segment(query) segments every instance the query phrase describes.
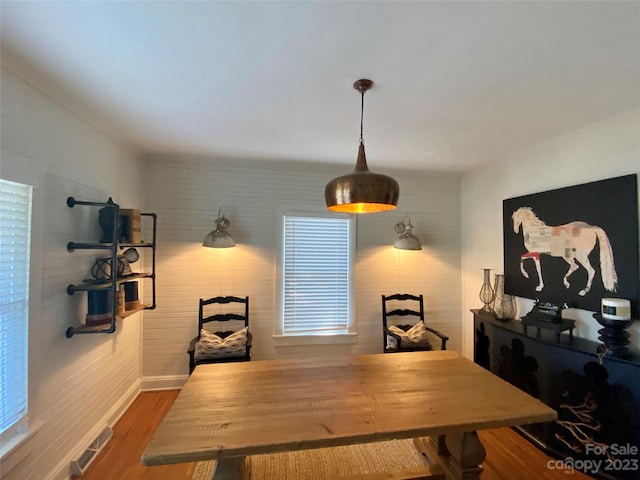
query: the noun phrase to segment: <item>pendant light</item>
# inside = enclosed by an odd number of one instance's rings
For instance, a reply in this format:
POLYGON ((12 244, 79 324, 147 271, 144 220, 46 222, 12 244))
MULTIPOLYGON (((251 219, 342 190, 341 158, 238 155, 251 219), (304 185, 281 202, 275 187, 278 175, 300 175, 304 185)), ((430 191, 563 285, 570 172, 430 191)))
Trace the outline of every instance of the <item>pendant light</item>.
POLYGON ((371 172, 367 166, 363 137, 363 127, 364 93, 373 86, 373 81, 366 79, 359 79, 352 86, 361 93, 360 141, 356 166, 352 173, 331 180, 325 187, 325 199, 327 207, 330 211, 345 213, 375 213, 396 209, 399 195, 399 186, 396 180, 388 176, 371 172))

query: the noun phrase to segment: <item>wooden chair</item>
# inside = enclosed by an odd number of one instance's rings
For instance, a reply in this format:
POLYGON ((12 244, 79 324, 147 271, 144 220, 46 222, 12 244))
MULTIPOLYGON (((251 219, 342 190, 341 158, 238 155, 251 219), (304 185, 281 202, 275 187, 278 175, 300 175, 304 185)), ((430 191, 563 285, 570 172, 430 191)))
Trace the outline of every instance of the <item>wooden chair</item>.
POLYGON ((249 297, 242 298, 233 296, 222 296, 199 300, 199 312, 198 335, 192 339, 188 350, 189 358, 189 369, 190 375, 198 364, 203 364, 250 361, 250 352, 252 341, 252 334, 248 331, 249 321, 249 297), (197 358, 203 355, 196 352, 198 346, 203 344, 204 339, 201 343, 201 333, 203 329, 217 336, 223 341, 246 327, 246 343, 240 346, 241 351, 235 351, 227 354, 226 350, 214 351, 212 356, 205 358, 197 358), (206 306, 229 304, 229 310, 233 310, 233 304, 244 305, 238 309, 245 311, 242 313, 221 313, 205 316, 204 312, 206 306), (230 322, 235 328, 230 329, 230 322))
POLYGON ((440 342, 440 350, 446 350, 446 343, 449 339, 449 337, 434 329, 426 326, 424 322, 424 310, 423 295, 416 296, 409 294, 394 294, 392 295, 382 295, 383 343, 384 353, 392 353, 406 351, 418 351, 433 350, 434 347, 428 337, 433 336, 432 338, 440 342), (408 342, 407 338, 401 335, 402 332, 408 332, 419 323, 417 322, 423 322, 419 327, 423 333, 428 342, 424 341, 417 343, 408 342), (388 302, 402 302, 409 301, 410 308, 397 308, 392 310, 388 310, 388 302), (412 317, 417 320, 412 322, 412 318, 407 319, 408 323, 392 325, 388 320, 392 317, 412 317))

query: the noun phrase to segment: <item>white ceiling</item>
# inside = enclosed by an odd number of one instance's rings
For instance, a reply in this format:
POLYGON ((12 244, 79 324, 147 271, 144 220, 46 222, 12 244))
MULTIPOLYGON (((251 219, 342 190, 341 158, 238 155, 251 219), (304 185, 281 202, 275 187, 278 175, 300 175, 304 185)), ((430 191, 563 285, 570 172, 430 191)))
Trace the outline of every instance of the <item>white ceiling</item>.
POLYGON ((196 155, 355 163, 359 133, 360 97, 351 84, 358 78, 370 78, 377 84, 365 97, 364 136, 370 168, 394 167, 459 171, 640 106, 640 2, 597 1, 445 2, 240 2, 151 1, 141 2, 34 2, 2 0, 2 62, 106 132, 141 152, 177 152, 196 155))

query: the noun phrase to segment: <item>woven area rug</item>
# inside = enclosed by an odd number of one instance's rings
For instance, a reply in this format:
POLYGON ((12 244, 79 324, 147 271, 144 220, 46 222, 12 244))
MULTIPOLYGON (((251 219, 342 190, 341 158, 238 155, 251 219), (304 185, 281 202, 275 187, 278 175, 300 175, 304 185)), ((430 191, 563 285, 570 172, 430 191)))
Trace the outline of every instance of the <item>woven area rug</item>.
MULTIPOLYGON (((424 466, 427 461, 418 452, 410 439, 374 443, 288 452, 273 454, 251 456, 251 480, 324 480, 362 474, 392 471, 424 466)), ((210 480, 216 461, 197 462, 192 480, 210 480)))

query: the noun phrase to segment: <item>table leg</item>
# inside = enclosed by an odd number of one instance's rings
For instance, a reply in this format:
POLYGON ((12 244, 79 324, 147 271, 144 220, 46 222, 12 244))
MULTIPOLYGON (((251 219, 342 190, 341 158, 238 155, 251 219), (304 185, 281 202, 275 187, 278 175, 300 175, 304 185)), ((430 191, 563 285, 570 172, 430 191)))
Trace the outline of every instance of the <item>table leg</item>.
POLYGON ((249 480, 251 463, 249 457, 241 456, 237 457, 218 459, 212 475, 212 480, 249 480))
POLYGON ((442 440, 442 436, 425 438, 414 438, 414 443, 417 449, 442 467, 450 480, 479 480, 482 469, 481 464, 486 456, 486 452, 475 431, 461 433, 447 434, 444 438, 444 446, 442 440))

